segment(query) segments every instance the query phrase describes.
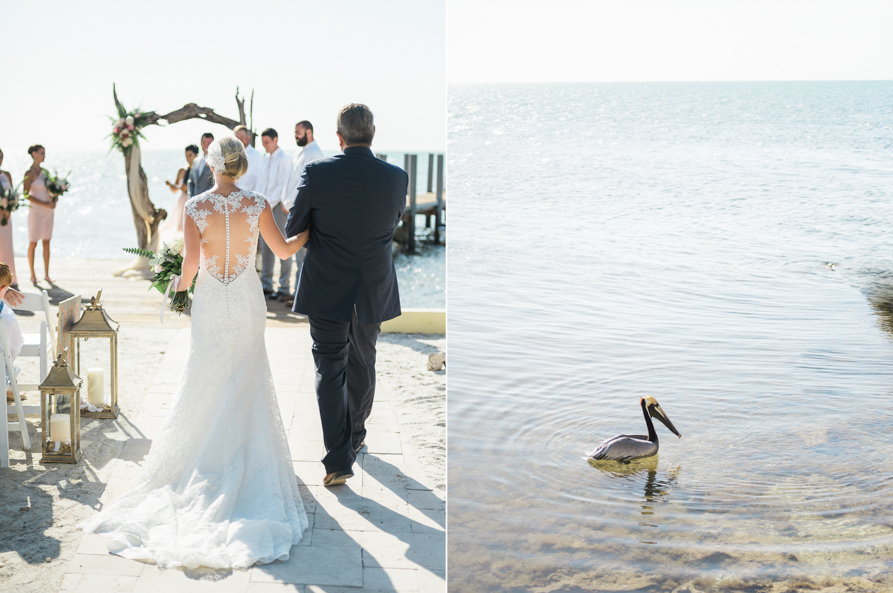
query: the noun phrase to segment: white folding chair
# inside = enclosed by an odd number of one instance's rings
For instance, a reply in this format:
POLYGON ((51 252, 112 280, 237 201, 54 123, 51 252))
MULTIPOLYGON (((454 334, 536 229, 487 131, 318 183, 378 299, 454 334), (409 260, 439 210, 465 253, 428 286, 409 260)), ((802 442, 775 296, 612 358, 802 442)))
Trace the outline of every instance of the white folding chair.
POLYGON ((6 380, 3 384, 8 384, 12 392, 14 400, 14 405, 7 405, 6 409, 0 416, 0 468, 9 467, 9 450, 8 431, 16 428, 20 430, 25 451, 30 450, 31 446, 27 425, 25 421, 25 406, 22 405, 19 388, 16 378, 16 372, 10 352, 8 335, 6 325, 6 319, 0 318, 0 344, 2 348, 4 376, 6 380), (8 422, 7 414, 14 414, 18 417, 16 422, 8 422))
POLYGON ((46 376, 51 363, 58 357, 58 349, 54 330, 56 323, 51 310, 48 293, 44 290, 41 294, 25 293, 23 302, 13 308, 19 311, 30 311, 35 313, 39 316, 43 315, 44 319, 41 323, 39 334, 23 334, 24 343, 20 356, 38 356, 40 360, 40 371, 36 383, 22 384, 18 387, 23 391, 37 390, 40 384, 46 376))
MULTIPOLYGON (((24 343, 19 356, 39 356, 39 372, 35 382, 23 383, 18 382, 17 372, 9 355, 8 336, 5 325, 0 325, 0 343, 3 347, 3 360, 4 373, 7 378, 8 388, 12 393, 14 402, 6 407, 6 412, 0 422, 2 431, 0 438, 0 467, 8 467, 8 431, 17 428, 21 431, 25 449, 30 449, 30 441, 24 419, 25 415, 41 415, 41 405, 23 405, 21 401, 21 393, 25 391, 38 391, 40 384, 47 375, 50 362, 55 359, 57 347, 49 298, 45 290, 41 294, 25 293, 23 302, 14 308, 20 311, 30 311, 43 317, 38 334, 23 334, 24 343), (7 414, 18 416, 17 422, 7 422, 7 414)), ((1 318, 0 323, 5 323, 1 318)))

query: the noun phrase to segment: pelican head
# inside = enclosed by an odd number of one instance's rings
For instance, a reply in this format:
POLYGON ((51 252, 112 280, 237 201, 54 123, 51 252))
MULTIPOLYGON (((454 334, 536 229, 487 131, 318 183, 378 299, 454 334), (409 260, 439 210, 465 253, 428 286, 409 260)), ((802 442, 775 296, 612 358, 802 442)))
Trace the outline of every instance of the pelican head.
POLYGON ((640 401, 645 401, 645 406, 650 416, 663 424, 680 439, 682 435, 677 430, 667 416, 655 398, 648 396, 640 399, 640 401))

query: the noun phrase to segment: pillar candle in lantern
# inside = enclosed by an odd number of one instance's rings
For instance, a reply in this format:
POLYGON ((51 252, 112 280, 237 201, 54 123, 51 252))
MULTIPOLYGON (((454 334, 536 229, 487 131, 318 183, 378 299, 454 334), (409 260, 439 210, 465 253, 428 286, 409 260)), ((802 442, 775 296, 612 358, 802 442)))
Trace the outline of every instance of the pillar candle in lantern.
POLYGON ((50 440, 55 441, 63 441, 71 439, 70 419, 70 414, 53 414, 50 418, 50 440))
POLYGON ((87 397, 88 403, 92 405, 99 406, 103 405, 104 401, 104 372, 102 368, 91 368, 87 370, 87 388, 88 392, 87 397))

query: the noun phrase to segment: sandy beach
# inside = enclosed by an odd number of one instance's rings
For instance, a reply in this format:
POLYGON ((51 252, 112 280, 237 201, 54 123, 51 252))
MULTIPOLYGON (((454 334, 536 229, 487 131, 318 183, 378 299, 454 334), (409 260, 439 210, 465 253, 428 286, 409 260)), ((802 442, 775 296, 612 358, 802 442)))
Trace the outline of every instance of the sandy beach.
MULTIPOLYGON (((358 474, 340 493, 322 487, 321 434, 315 403, 308 323, 279 303, 271 304, 267 324, 267 348, 294 462, 311 527, 289 561, 246 571, 184 574, 110 556, 98 536, 86 536, 75 526, 129 486, 165 417, 189 342, 189 316, 158 318, 160 295, 146 281, 114 277, 111 272, 125 261, 56 259, 51 263, 57 285, 49 292, 54 303, 77 293, 87 299, 103 288, 102 301, 109 315, 119 323, 119 416, 117 420, 82 419, 83 459, 78 465, 40 464, 38 416, 28 418, 33 449, 24 453, 20 434, 10 432, 10 468, 0 470, 0 579, 5 589, 28 592, 97 590, 99 583, 123 591, 153 590, 157 587, 208 587, 209 581, 230 583, 235 591, 270 591, 273 583, 289 584, 289 590, 310 590, 312 585, 350 586, 359 591, 416 591, 443 590, 445 523, 445 371, 427 371, 428 353, 446 350, 444 335, 382 334, 379 341, 377 394, 369 429, 369 451, 358 458, 358 474), (312 569, 337 554, 352 566, 341 582, 333 582, 312 569)), ((37 375, 36 359, 20 358, 21 376, 37 375)), ((37 317, 20 316, 23 331, 37 331, 37 317)), ((101 360, 102 347, 85 355, 84 365, 101 360)), ((27 263, 22 257, 16 261, 20 277, 26 277, 27 263)), ((31 393, 24 403, 38 404, 38 396, 31 393)))

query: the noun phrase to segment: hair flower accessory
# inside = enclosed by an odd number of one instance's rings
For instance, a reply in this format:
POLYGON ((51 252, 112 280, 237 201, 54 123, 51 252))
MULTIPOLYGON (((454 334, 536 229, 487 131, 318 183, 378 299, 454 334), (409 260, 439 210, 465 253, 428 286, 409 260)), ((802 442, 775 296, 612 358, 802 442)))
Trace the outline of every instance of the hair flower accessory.
POLYGON ((207 164, 218 174, 225 174, 225 160, 222 154, 220 146, 218 143, 212 143, 209 149, 206 159, 207 164))

